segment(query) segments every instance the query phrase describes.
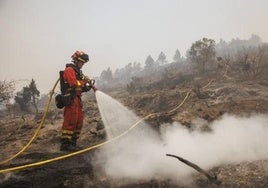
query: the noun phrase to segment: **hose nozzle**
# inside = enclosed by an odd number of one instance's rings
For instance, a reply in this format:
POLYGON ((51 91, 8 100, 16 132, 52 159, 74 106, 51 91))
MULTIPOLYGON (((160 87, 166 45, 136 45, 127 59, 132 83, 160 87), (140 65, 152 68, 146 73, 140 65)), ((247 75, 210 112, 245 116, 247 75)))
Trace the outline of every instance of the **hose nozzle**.
POLYGON ((88 83, 89 83, 90 86, 93 90, 95 92, 98 90, 95 86, 95 79, 90 79, 88 83))

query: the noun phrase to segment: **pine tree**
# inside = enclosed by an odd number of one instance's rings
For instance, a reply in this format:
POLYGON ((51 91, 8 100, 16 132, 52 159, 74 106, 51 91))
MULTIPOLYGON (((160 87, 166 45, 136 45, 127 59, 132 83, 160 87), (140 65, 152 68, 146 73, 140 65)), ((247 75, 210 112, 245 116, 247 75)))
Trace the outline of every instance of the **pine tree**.
POLYGON ((199 40, 192 44, 192 45, 187 55, 190 60, 195 63, 199 66, 201 72, 204 73, 206 68, 206 64, 208 63, 212 60, 216 58, 215 41, 212 39, 203 38, 202 40, 199 40))
POLYGON ((156 66, 155 63, 155 62, 151 56, 152 55, 149 55, 146 60, 145 62, 145 66, 144 69, 147 70, 151 70, 156 66))
POLYGON ((167 63, 166 56, 163 52, 161 52, 158 57, 157 62, 158 65, 162 65, 167 63))
POLYGON ((38 113, 37 100, 40 95, 40 91, 38 90, 34 79, 32 79, 29 85, 24 87, 23 87, 22 91, 16 93, 15 99, 16 103, 18 103, 22 111, 27 112, 29 112, 29 105, 32 104, 34 106, 36 114, 38 113))
POLYGON ((180 62, 182 58, 181 55, 180 51, 177 49, 175 52, 175 54, 173 58, 173 61, 176 63, 180 62))
POLYGON ((35 82, 34 79, 32 79, 30 85, 28 86, 29 90, 29 93, 31 97, 32 106, 33 105, 36 111, 36 113, 38 113, 37 100, 40 95, 40 91, 38 90, 35 82))

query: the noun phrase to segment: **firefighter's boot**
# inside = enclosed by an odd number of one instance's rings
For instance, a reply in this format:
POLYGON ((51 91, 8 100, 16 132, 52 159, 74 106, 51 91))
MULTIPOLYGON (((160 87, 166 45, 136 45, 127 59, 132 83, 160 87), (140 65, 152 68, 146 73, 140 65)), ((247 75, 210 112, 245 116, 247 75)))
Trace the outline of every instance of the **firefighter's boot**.
POLYGON ((77 141, 79 137, 79 133, 74 133, 71 140, 71 144, 78 150, 81 150, 83 148, 77 145, 77 141))
POLYGON ((75 147, 72 141, 73 140, 67 139, 62 139, 61 141, 61 145, 60 150, 63 151, 67 151, 72 152, 80 150, 76 148, 78 147, 75 147))

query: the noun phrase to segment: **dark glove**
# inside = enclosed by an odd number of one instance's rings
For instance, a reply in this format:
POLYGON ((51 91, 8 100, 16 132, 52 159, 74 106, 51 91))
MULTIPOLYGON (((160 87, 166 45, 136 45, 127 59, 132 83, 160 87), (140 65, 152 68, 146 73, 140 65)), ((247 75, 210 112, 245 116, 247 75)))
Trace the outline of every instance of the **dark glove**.
POLYGON ((82 92, 87 92, 91 90, 91 86, 87 85, 86 85, 82 87, 82 92))

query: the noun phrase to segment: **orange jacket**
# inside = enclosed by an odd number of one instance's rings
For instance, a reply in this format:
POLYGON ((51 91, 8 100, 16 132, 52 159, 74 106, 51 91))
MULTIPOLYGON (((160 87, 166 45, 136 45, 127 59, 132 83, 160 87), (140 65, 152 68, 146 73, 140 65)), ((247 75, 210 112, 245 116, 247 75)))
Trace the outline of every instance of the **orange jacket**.
POLYGON ((76 72, 75 72, 74 68, 73 68, 69 66, 70 67, 66 67, 66 69, 64 71, 63 77, 65 81, 69 84, 69 87, 78 89, 79 88, 80 88, 84 87, 87 82, 81 79, 77 78, 76 72))

